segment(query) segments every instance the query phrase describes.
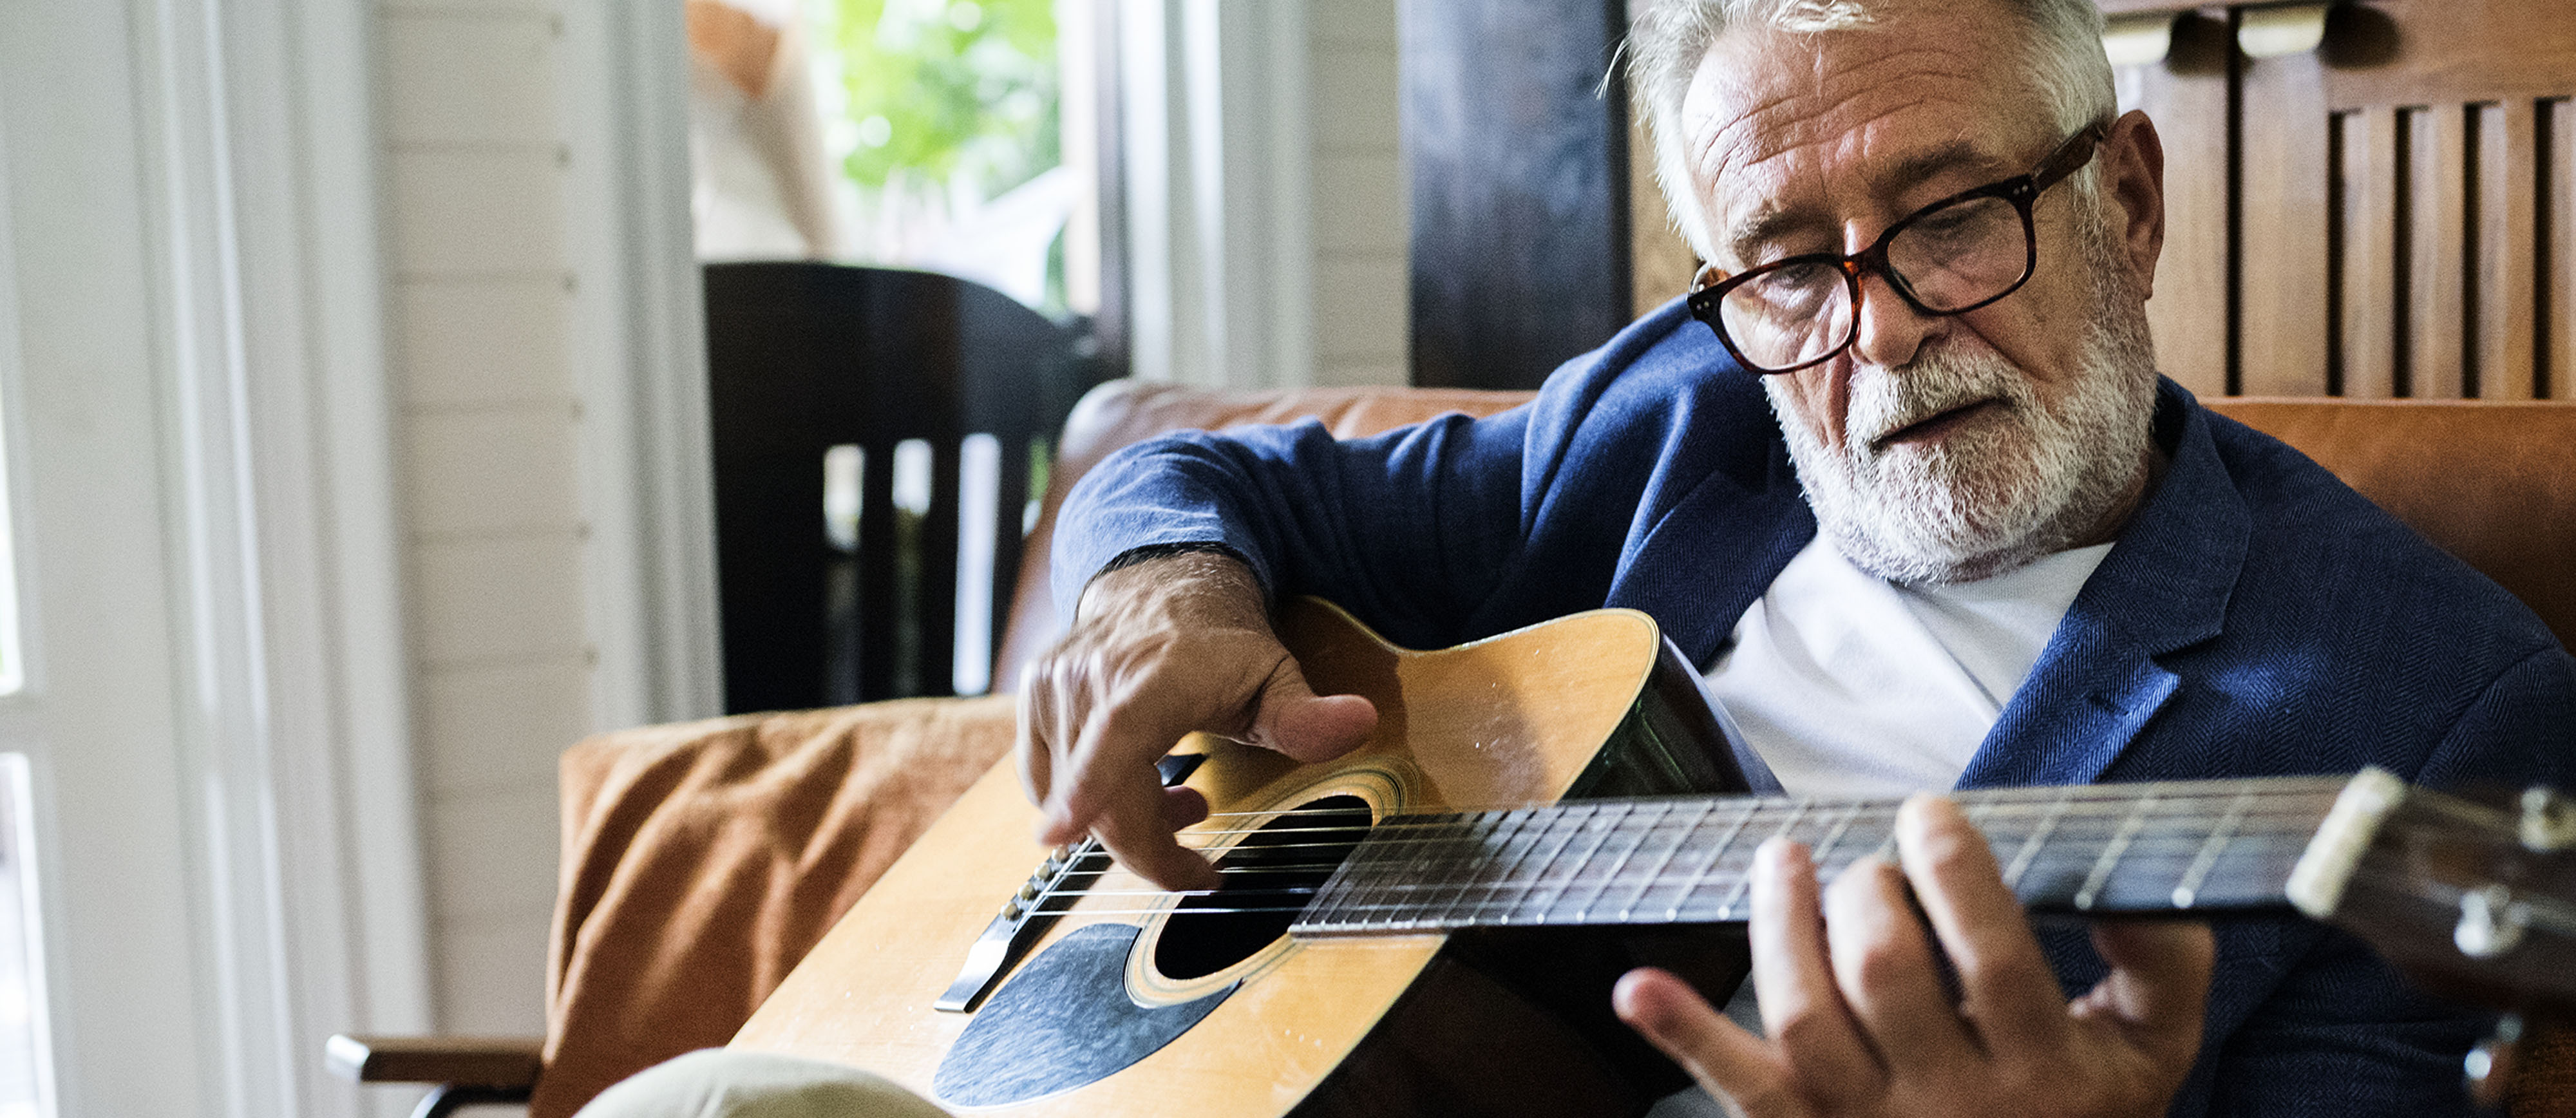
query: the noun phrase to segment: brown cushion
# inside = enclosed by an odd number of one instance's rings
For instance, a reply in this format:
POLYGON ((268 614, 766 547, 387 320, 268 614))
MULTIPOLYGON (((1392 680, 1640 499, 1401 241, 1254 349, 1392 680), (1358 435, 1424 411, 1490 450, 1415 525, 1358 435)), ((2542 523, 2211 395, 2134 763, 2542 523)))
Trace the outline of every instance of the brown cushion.
POLYGON ((901 700, 819 711, 744 716, 607 733, 575 745, 561 760, 563 871, 550 945, 547 1065, 530 1106, 531 1118, 561 1118, 630 1073, 693 1049, 725 1044, 786 973, 932 821, 1008 751, 1013 733, 1010 698, 901 700))
POLYGON ((2501 584, 2541 616, 2564 644, 2576 647, 2576 402, 2381 401, 2228 399, 2210 401, 2212 409, 2284 440, 2443 548, 2501 584))

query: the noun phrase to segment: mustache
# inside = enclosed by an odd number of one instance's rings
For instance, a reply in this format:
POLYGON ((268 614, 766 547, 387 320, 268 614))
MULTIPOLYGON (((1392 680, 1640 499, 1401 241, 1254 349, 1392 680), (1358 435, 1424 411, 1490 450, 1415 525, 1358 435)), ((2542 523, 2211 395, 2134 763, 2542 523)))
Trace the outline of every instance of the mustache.
POLYGON ((2016 368, 1996 354, 1962 352, 1946 348, 1919 356, 1906 366, 1854 378, 1845 424, 1845 441, 1852 454, 1878 455, 1889 439, 1906 429, 1953 411, 1992 401, 2016 408, 2027 402, 2028 382, 2016 368))

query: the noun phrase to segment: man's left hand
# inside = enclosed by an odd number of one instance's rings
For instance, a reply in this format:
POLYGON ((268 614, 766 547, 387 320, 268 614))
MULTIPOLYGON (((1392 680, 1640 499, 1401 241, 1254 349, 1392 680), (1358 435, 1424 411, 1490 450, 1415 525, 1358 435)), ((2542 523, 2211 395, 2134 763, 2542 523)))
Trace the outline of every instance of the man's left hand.
POLYGON ((1625 975, 1612 996, 1618 1014, 1716 1094, 1753 1118, 1853 1115, 2149 1116, 2163 1113, 2196 1059, 2214 954, 2213 939, 2203 924, 2098 923, 2094 940, 2112 972, 2086 996, 2067 1002, 1983 836, 1946 799, 1918 795, 1900 810, 1896 828, 1903 871, 1877 859, 1862 860, 1821 889, 1805 849, 1775 840, 1756 853, 1749 932, 1766 1040, 1736 1026, 1672 974, 1646 968, 1625 975), (1960 998, 1953 1003, 1938 971, 1930 937, 1935 935, 1956 970, 1960 998))

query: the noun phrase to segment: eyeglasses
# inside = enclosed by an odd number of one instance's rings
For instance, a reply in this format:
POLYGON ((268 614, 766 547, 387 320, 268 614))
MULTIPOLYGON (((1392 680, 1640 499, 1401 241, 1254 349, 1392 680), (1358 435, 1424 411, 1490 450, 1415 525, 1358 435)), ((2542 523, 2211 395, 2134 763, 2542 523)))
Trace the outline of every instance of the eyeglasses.
POLYGON ((2072 135, 2028 174, 1977 187, 1935 202, 1892 224, 1874 243, 1856 254, 1818 253, 1786 257, 1697 287, 1686 299, 1693 316, 1706 323, 1743 366, 1761 375, 1785 373, 1824 362, 1846 350, 1857 338, 1862 275, 1875 271, 1914 311, 1927 316, 1955 315, 1987 306, 2017 291, 2032 276, 2037 255, 2032 206, 2041 193, 2089 163, 2108 128, 2099 121, 2072 135))

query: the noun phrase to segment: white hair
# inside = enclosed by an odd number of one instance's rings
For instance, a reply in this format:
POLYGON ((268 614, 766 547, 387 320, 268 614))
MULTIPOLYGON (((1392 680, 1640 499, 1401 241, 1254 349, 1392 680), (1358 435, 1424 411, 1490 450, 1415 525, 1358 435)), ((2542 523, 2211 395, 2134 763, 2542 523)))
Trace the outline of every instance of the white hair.
MULTIPOLYGON (((1687 140, 1678 124, 1682 103, 1710 46, 1731 27, 1756 26, 1801 34, 1872 25, 1890 0, 1636 0, 1628 44, 1632 70, 1646 110, 1658 181, 1674 223, 1702 261, 1714 260, 1712 234, 1690 175, 1687 140)), ((2104 20, 2093 0, 1999 0, 2024 25, 2032 77, 2041 102, 2034 110, 2046 113, 2061 137, 2112 115, 2117 106, 2112 75, 2102 42, 2104 20)), ((2090 163, 2067 183, 2082 199, 2093 196, 2097 163, 2090 163)))

